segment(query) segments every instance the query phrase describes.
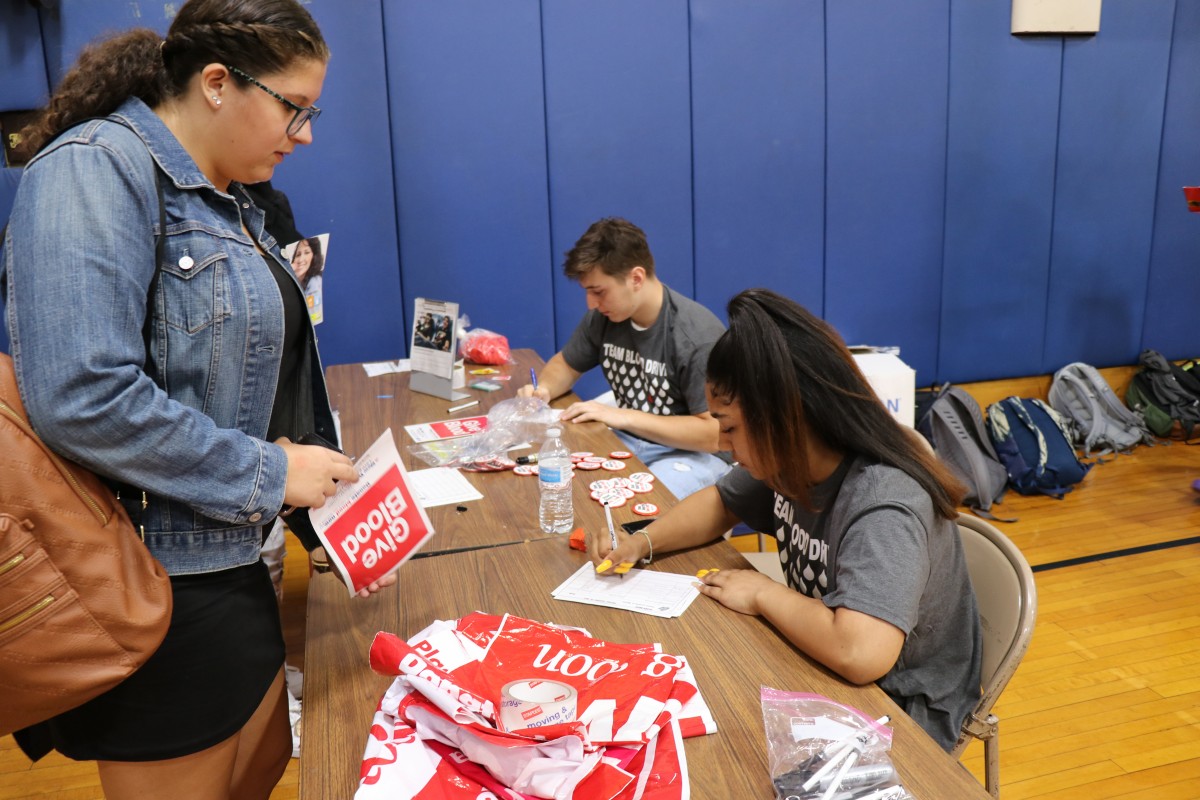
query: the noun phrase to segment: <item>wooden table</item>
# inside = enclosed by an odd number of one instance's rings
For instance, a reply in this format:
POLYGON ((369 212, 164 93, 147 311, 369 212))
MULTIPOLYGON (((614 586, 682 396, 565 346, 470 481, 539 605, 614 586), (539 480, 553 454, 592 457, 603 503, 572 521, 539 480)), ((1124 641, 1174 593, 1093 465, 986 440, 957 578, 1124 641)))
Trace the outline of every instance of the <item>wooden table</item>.
MULTIPOLYGON (((619 642, 660 642, 666 651, 687 657, 719 728, 718 733, 685 742, 693 799, 772 798, 759 698, 759 686, 822 694, 876 716, 889 713, 895 733, 892 757, 907 788, 921 799, 987 800, 988 795, 966 769, 948 756, 876 686, 854 687, 798 652, 761 619, 741 615, 700 596, 680 619, 665 619, 551 599, 550 592, 586 561, 586 555, 569 549, 565 536, 542 538, 536 528, 536 486, 534 480, 499 474, 472 474, 470 479, 486 496, 464 514, 430 509, 441 543, 475 541, 481 537, 500 545, 489 525, 536 537, 518 536, 510 544, 413 560, 401 567, 398 585, 368 600, 352 598, 334 575, 315 575, 309 589, 300 796, 309 800, 352 797, 371 716, 390 679, 368 669, 369 645, 376 632, 383 630, 408 638, 436 619, 454 619, 475 610, 583 627, 599 638, 619 642)), ((374 404, 378 382, 365 392, 354 368, 331 367, 330 383, 342 415, 343 435, 350 452, 369 443, 386 424, 401 432, 404 424, 438 419, 450 403, 432 398, 433 406, 408 398, 417 416, 406 418, 374 404)), ((747 562, 726 542, 657 557, 651 569, 692 575, 700 568, 747 568, 747 562)), ((603 528, 603 510, 575 487, 576 522, 594 531, 603 528)), ((618 440, 602 426, 587 435, 600 446, 586 447, 599 453, 618 448, 618 440)), ((394 376, 397 402, 403 376, 394 376)), ((515 375, 528 374, 528 366, 513 368, 515 375)), ((664 490, 663 507, 673 502, 664 490)))
MULTIPOLYGON (((455 414, 447 414, 448 408, 468 401, 449 401, 408 390, 409 373, 398 373, 369 378, 359 364, 332 366, 326 373, 331 399, 341 418, 343 447, 352 457, 364 451, 387 427, 391 428, 406 469, 415 470, 429 467, 407 450, 414 443, 403 428, 407 425, 486 414, 496 403, 514 396, 518 387, 528 384, 530 367, 541 368, 542 361, 532 350, 517 350, 512 353, 518 363, 497 368, 513 377, 500 391, 465 390, 479 405, 455 414)), ((544 536, 538 525, 538 479, 505 472, 463 472, 470 482, 484 495, 484 501, 464 503, 468 511, 458 512, 455 504, 426 509, 436 534, 422 549, 423 556, 464 547, 520 541, 544 536)), ((564 424, 563 440, 571 451, 591 451, 604 456, 625 446, 600 422, 564 424)), ((646 470, 637 458, 626 459, 626 469, 616 474, 605 470, 577 471, 573 487, 573 501, 578 525, 583 509, 597 505, 589 496, 591 481, 646 470)), ((668 489, 656 485, 652 493, 637 496, 637 502, 651 502, 663 510, 677 502, 668 489)), ((632 513, 632 502, 613 511, 615 524, 639 518, 632 513)), ((553 407, 564 408, 577 398, 569 394, 555 401, 553 407)), ((513 455, 536 452, 541 442, 533 442, 530 450, 514 451, 513 455)))

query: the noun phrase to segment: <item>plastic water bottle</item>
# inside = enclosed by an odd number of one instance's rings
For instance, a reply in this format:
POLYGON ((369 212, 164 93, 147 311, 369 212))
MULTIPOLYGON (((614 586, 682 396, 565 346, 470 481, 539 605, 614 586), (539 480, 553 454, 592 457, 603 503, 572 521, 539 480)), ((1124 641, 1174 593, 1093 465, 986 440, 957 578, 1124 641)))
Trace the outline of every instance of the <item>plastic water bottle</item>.
POLYGON ((573 510, 571 488, 573 466, 569 451, 561 438, 561 428, 553 427, 547 430, 547 435, 539 451, 538 466, 540 499, 539 510, 539 519, 542 532, 563 534, 571 532, 573 525, 573 510))

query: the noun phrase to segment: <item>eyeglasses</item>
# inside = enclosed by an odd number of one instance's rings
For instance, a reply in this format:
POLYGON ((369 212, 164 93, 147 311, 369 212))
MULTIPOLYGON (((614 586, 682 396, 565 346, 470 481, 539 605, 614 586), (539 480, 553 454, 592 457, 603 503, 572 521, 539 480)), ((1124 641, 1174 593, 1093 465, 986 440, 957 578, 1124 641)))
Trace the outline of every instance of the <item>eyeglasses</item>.
POLYGON ((287 136, 296 136, 306 123, 317 119, 322 111, 315 106, 303 107, 289 100, 271 89, 253 77, 241 70, 231 65, 225 65, 229 71, 252 83, 295 112, 287 128, 287 136))

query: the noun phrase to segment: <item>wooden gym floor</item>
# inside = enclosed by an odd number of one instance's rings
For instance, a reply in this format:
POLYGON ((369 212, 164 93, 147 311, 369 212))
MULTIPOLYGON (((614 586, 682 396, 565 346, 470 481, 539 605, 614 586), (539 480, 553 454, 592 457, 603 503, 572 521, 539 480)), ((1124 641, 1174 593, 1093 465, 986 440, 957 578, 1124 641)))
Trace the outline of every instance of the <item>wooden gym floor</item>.
MULTIPOLYGON (((1191 486, 1200 476, 1200 449, 1177 443, 1144 448, 1096 466, 1078 488, 1061 501, 1008 494, 997 516, 1016 516, 1018 522, 996 525, 1016 542, 1035 569, 1039 595, 1039 614, 1031 649, 994 710, 1000 718, 1001 793, 1004 800, 1194 800, 1200 796, 1200 495, 1191 486)), ((11 737, 0 738, 0 799, 92 800, 101 796, 94 765, 71 762, 55 754, 33 765, 16 748, 11 737)), ((284 621, 290 662, 302 668, 307 569, 300 546, 291 539, 285 573, 284 621)), ((1033 379, 966 386, 984 405, 1009 394, 1044 397, 1048 379, 1033 379)), ((272 799, 291 800, 298 795, 296 760, 292 762, 272 799)), ((963 759, 965 766, 982 779, 982 745, 974 743, 963 759)), ((757 536, 735 538, 738 549, 757 549, 757 536)), ((1122 375, 1105 374, 1118 389, 1122 375)))

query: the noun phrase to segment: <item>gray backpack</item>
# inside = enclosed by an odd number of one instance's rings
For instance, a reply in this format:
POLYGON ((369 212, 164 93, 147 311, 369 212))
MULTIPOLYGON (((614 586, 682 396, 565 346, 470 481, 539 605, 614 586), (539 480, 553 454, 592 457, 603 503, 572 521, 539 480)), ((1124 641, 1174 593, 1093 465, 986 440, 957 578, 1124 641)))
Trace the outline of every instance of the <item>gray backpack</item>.
POLYGON ((1050 405, 1070 421, 1075 445, 1083 449, 1085 457, 1112 452, 1127 452, 1140 444, 1154 444, 1154 439, 1143 418, 1122 403, 1107 382, 1094 367, 1081 362, 1074 362, 1063 367, 1055 373, 1048 394, 1050 405))
POLYGON ((1009 477, 1004 465, 999 459, 985 427, 982 411, 975 399, 964 390, 947 383, 937 391, 934 400, 917 424, 918 431, 928 439, 936 453, 968 490, 963 503, 980 516, 999 521, 1010 522, 1015 520, 994 517, 990 512, 993 503, 999 503, 1005 492, 1009 477))

